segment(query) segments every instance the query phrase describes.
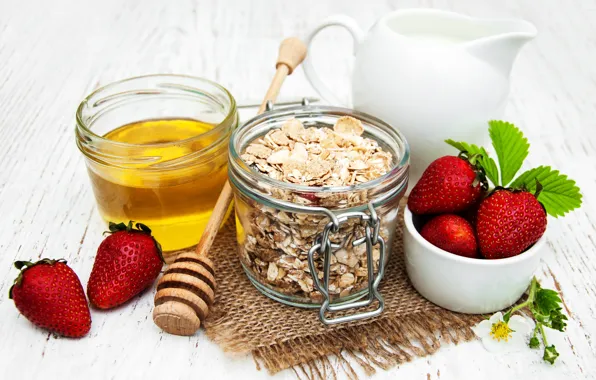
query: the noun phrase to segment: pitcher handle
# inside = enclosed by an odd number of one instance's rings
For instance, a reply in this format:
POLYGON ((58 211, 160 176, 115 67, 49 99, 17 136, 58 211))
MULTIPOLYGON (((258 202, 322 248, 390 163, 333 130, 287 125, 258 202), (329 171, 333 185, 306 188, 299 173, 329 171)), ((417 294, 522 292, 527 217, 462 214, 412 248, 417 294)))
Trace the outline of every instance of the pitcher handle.
MULTIPOLYGON (((326 19, 319 25, 310 32, 306 38, 306 42, 309 53, 311 50, 311 45, 314 38, 321 30, 330 26, 341 26, 347 29, 354 39, 354 47, 353 54, 356 54, 357 47, 365 35, 355 20, 345 15, 334 15, 326 19)), ((317 92, 328 102, 334 105, 342 105, 342 103, 339 99, 327 86, 320 78, 313 66, 311 53, 307 55, 303 64, 306 77, 317 92)))

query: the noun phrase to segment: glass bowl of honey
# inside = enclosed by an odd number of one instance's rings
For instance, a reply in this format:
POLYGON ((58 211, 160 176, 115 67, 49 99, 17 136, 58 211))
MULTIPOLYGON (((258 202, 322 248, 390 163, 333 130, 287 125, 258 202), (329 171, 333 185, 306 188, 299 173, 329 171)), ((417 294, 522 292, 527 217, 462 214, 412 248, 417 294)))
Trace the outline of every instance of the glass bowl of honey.
POLYGON ((218 196, 227 179, 227 149, 230 136, 238 124, 236 102, 228 90, 214 82, 201 78, 179 75, 149 75, 124 80, 99 88, 82 101, 76 112, 76 142, 84 156, 99 211, 104 220, 118 222, 132 220, 148 225, 166 252, 181 250, 197 244, 212 212, 218 196))

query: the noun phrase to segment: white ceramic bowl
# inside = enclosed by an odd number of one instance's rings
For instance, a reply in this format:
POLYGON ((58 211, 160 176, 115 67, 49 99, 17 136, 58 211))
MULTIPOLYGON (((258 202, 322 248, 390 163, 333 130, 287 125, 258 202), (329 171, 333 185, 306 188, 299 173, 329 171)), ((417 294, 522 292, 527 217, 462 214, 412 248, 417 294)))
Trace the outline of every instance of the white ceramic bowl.
POLYGON ((527 289, 545 251, 544 247, 546 240, 544 236, 528 250, 520 255, 509 258, 492 260, 476 259, 459 256, 440 249, 423 238, 416 228, 420 219, 406 207, 405 211, 404 248, 407 273, 415 289, 425 298, 443 308, 457 312, 477 314, 490 313, 507 308, 517 301, 527 289))

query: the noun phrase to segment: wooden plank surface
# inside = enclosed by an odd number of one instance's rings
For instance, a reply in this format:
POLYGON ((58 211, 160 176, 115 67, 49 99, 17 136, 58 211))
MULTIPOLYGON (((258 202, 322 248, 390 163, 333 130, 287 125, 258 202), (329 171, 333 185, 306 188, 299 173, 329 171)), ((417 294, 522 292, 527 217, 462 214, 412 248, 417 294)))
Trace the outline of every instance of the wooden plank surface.
MULTIPOLYGON (((512 73, 512 90, 506 117, 523 129, 532 144, 528 165, 550 164, 577 180, 585 195, 583 208, 562 219, 551 219, 548 234, 550 252, 539 273, 546 285, 560 288, 571 317, 567 334, 551 334, 561 356, 554 368, 543 363, 537 350, 498 356, 487 353, 478 342, 442 349, 436 354, 376 375, 377 379, 415 379, 536 378, 547 379, 596 378, 596 205, 592 195, 596 190, 596 6, 594 0, 492 1, 457 0, 347 1, 281 1, 55 0, 0 0, 0 281, 0 379, 66 378, 109 379, 159 378, 267 378, 267 373, 256 371, 249 357, 228 357, 201 333, 189 339, 162 334, 151 322, 152 292, 147 292, 130 303, 111 312, 93 312, 93 325, 89 337, 79 340, 60 339, 34 327, 18 313, 6 294, 17 272, 11 265, 14 260, 46 256, 66 258, 85 284, 104 225, 97 212, 82 158, 74 143, 74 112, 80 100, 94 88, 125 77, 151 73, 180 73, 206 77, 227 86, 239 101, 259 99, 268 87, 280 39, 290 36, 301 36, 324 17, 337 13, 349 14, 366 29, 385 12, 406 7, 429 7, 449 9, 479 17, 522 17, 536 24, 540 36, 523 50, 512 73)), ((318 68, 333 89, 348 102, 351 41, 344 31, 330 29, 322 34, 313 48, 318 68)), ((300 69, 284 85, 280 97, 315 95, 300 69)), ((276 378, 294 378, 293 372, 285 371, 276 378)))

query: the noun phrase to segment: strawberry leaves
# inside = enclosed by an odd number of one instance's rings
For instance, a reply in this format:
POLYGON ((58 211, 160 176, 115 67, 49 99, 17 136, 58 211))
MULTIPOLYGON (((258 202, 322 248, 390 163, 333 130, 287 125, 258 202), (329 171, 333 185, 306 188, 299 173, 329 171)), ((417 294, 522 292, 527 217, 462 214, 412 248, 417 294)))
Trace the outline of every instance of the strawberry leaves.
POLYGON ((544 206, 548 214, 554 217, 562 216, 566 213, 581 206, 582 202, 582 195, 579 190, 574 181, 548 166, 541 166, 529 170, 520 175, 510 186, 518 188, 523 187, 532 192, 536 189, 536 180, 543 187, 537 198, 544 206))
POLYGON ((582 203, 582 195, 574 181, 548 166, 541 166, 524 172, 514 180, 515 176, 521 167, 529 152, 529 143, 519 128, 509 122, 493 120, 489 123, 489 134, 498 159, 498 168, 495 160, 491 158, 485 148, 463 142, 459 142, 449 139, 444 141, 459 150, 467 152, 469 156, 478 155, 477 161, 484 170, 486 176, 495 187, 508 187, 512 189, 524 189, 536 194, 537 184, 543 186, 536 198, 542 203, 548 214, 554 217, 562 216, 568 212, 580 207, 582 203))
POLYGON ((507 186, 512 180, 521 167, 529 152, 529 143, 520 130, 512 124, 508 122, 493 120, 489 122, 489 134, 491 138, 492 144, 497 154, 501 176, 501 181, 500 186, 507 186))

